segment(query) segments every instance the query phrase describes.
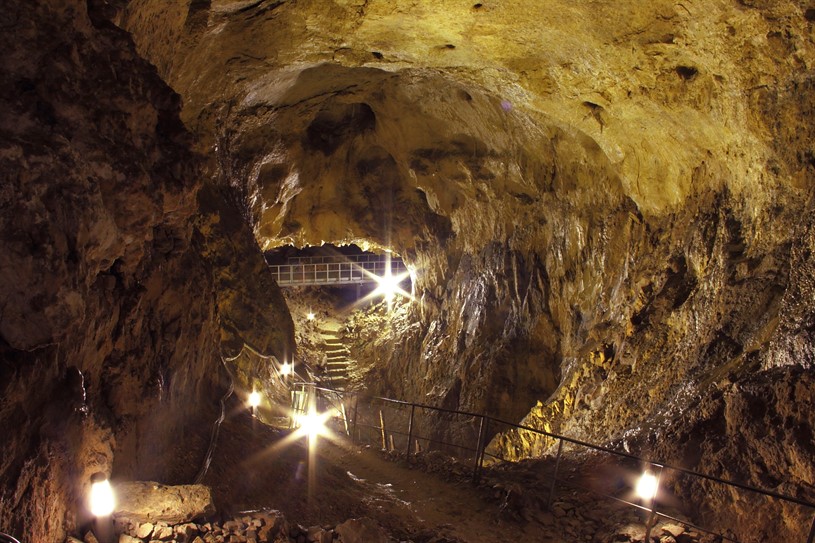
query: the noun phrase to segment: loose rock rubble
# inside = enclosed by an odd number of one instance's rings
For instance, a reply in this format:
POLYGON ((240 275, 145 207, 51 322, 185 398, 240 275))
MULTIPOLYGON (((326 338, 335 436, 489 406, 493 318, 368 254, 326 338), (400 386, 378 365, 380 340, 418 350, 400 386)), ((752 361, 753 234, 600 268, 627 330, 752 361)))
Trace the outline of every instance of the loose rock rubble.
MULTIPOLYGON (((238 517, 225 520, 210 520, 198 522, 186 522, 174 525, 163 522, 142 522, 122 517, 117 518, 114 523, 115 540, 119 543, 331 543, 335 541, 339 543, 385 543, 396 542, 376 522, 368 518, 352 519, 335 526, 312 526, 306 527, 288 522, 280 512, 275 510, 255 511, 238 517)), ((98 543, 98 537, 90 530, 81 540, 70 536, 65 543, 98 543)))

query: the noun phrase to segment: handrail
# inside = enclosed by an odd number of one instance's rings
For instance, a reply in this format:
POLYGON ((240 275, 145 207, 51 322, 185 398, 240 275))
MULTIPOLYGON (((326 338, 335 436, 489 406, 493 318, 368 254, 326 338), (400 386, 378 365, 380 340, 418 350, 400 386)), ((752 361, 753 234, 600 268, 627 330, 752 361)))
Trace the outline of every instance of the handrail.
POLYGON ((556 439, 595 450, 604 452, 642 462, 646 462, 658 467, 665 468, 682 473, 761 494, 770 497, 787 501, 806 507, 815 509, 815 503, 808 502, 791 496, 778 493, 710 475, 667 463, 647 459, 598 445, 593 444, 526 426, 501 420, 490 416, 485 416, 496 422, 556 439))
MULTIPOLYGON (((287 264, 332 263, 339 263, 350 262, 357 263, 380 262, 388 260, 388 255, 365 254, 361 255, 343 255, 321 256, 297 257, 291 257, 285 260, 287 264)), ((391 262, 401 262, 401 258, 390 255, 391 262)))
POLYGON ((793 503, 815 509, 815 504, 795 497, 724 479, 685 468, 664 462, 649 460, 632 454, 619 451, 547 431, 516 423, 511 422, 488 415, 439 407, 418 403, 375 396, 369 398, 408 406, 466 416, 478 418, 482 417, 494 422, 519 429, 528 431, 576 445, 641 462, 646 462, 656 466, 669 469, 693 476, 736 487, 793 503))
POLYGON ((0 543, 20 543, 20 541, 8 534, 0 532, 0 543))
MULTIPOLYGON (((376 400, 411 408, 409 428, 412 428, 415 408, 423 409, 481 419, 483 424, 496 423, 541 435, 564 442, 651 465, 661 469, 668 469, 676 472, 744 490, 771 498, 780 500, 815 510, 815 503, 810 502, 796 497, 703 473, 693 470, 664 462, 650 460, 631 454, 521 424, 511 422, 488 415, 446 408, 376 396, 365 396, 370 400, 376 400)), ((474 475, 478 474, 487 444, 482 443, 479 434, 479 450, 461 447, 476 452, 476 465, 474 475)), ((295 385, 314 387, 312 389, 331 392, 345 397, 348 392, 314 384, 302 382, 295 385)), ((672 520, 679 520, 662 513, 657 513, 655 503, 651 508, 646 510, 672 520)), ((815 542, 815 520, 810 531, 807 543, 815 542)), ((621 499, 625 503, 639 507, 643 507, 621 499)), ((406 435, 401 432, 389 431, 399 435, 406 435)), ((359 393, 351 392, 351 394, 359 398, 359 393)), ((695 525, 691 526, 707 531, 695 525)), ((356 424, 357 413, 353 422, 356 424)), ((408 452, 410 449, 410 442, 408 442, 408 452)), ((557 451, 559 458, 561 448, 557 451)))
POLYGON ((384 276, 389 270, 393 274, 401 274, 408 270, 406 266, 400 259, 372 259, 361 261, 315 262, 298 262, 272 265, 268 267, 279 286, 302 285, 325 285, 338 283, 343 284, 350 284, 375 282, 375 276, 384 276))

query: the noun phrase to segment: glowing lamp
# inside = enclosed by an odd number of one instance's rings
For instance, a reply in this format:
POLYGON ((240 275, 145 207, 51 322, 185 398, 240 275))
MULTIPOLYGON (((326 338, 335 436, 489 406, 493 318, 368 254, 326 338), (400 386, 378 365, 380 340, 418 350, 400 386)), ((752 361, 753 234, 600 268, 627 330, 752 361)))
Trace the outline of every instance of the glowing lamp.
POLYGON ((649 471, 647 471, 642 474, 637 483, 635 489, 637 496, 644 500, 650 501, 656 496, 658 489, 658 479, 649 471))
POLYGON ((249 405, 253 408, 257 408, 260 404, 261 398, 260 392, 254 391, 249 395, 248 401, 249 405))
POLYGON ((376 277, 377 286, 377 293, 381 294, 387 301, 392 301, 396 293, 399 289, 399 284, 403 278, 391 274, 389 269, 384 276, 376 277))
POLYGON ((113 512, 115 505, 115 499, 113 490, 108 479, 101 475, 96 475, 92 480, 89 498, 89 507, 92 514, 97 517, 104 517, 108 516, 113 512))
POLYGON ((326 414, 319 414, 313 411, 300 416, 298 420, 301 432, 311 437, 322 434, 326 431, 325 424, 327 418, 328 418, 326 414))
POLYGON ((281 375, 283 376, 287 376, 291 374, 292 372, 292 365, 287 362, 284 362, 281 367, 281 375))
POLYGON ((311 321, 315 319, 315 314, 312 312, 308 312, 307 315, 307 320, 311 321))

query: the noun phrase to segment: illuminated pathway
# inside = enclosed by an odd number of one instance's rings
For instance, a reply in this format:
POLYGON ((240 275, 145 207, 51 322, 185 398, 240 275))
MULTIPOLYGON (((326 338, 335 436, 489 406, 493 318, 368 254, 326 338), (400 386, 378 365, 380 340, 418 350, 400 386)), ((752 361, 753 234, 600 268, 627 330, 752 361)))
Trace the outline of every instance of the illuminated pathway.
MULTIPOLYGON (((460 477, 456 465, 437 453, 421 453, 410 467, 402 460, 390 460, 379 450, 352 445, 343 437, 319 437, 313 454, 307 454, 306 438, 293 436, 286 430, 253 424, 244 409, 227 418, 220 437, 227 446, 218 447, 204 483, 212 487, 216 503, 229 504, 225 513, 248 510, 278 509, 291 521, 307 526, 336 525, 352 518, 369 517, 400 540, 417 542, 476 543, 532 542, 537 543, 604 541, 642 541, 645 525, 638 511, 595 493, 609 491, 618 467, 582 457, 579 461, 563 460, 560 465, 563 480, 589 487, 596 491, 577 491, 559 487, 551 512, 545 509, 554 462, 551 458, 484 472, 481 486, 472 485, 470 465, 460 477)), ((663 523, 653 531, 661 537, 666 529, 682 530, 663 523)), ((676 541, 695 543, 703 540, 686 535, 676 541)))
POLYGON ((364 494, 363 501, 379 514, 375 520, 387 528, 409 526, 419 532, 424 530, 446 538, 439 541, 461 541, 471 543, 492 543, 500 541, 519 541, 552 542, 564 540, 538 525, 515 521, 508 514, 503 519, 498 504, 480 492, 475 492, 472 484, 466 481, 450 482, 441 479, 439 474, 428 473, 419 469, 411 469, 402 464, 384 459, 379 452, 369 449, 349 448, 322 440, 319 446, 320 459, 343 469, 364 494))

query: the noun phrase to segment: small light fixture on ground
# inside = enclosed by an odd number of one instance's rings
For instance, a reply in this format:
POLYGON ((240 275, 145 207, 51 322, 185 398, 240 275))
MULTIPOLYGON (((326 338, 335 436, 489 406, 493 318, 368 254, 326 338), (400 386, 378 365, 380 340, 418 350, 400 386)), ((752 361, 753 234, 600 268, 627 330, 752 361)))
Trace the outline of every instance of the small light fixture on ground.
POLYGON ((315 315, 313 312, 308 312, 307 315, 307 320, 312 321, 314 320, 316 316, 315 315))
POLYGON ((636 485, 635 490, 637 496, 644 500, 649 501, 653 500, 657 493, 658 489, 658 481, 656 476, 649 471, 645 471, 639 479, 636 485))
POLYGON ((259 392, 253 390, 250 394, 248 400, 249 405, 254 409, 260 405, 261 400, 261 396, 259 392))
POLYGON ((318 413, 312 410, 297 417, 297 423, 302 434, 312 437, 322 434, 326 432, 325 424, 331 413, 318 413))
POLYGON ((92 482, 89 497, 89 508, 91 513, 96 517, 106 517, 112 514, 115 507, 115 497, 109 481, 102 473, 97 473, 91 479, 92 482))

